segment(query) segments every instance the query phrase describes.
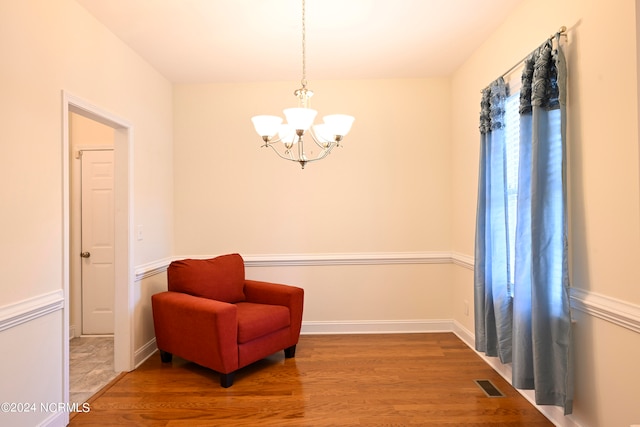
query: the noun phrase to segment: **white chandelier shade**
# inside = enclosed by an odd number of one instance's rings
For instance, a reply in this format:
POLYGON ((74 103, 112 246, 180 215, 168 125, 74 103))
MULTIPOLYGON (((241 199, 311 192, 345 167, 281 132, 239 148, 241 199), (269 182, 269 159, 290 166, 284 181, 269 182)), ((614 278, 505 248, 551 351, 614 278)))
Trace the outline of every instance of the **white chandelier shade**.
POLYGON ((342 137, 346 136, 349 132, 355 119, 353 116, 342 114, 334 114, 322 117, 331 134, 342 137))
POLYGON ((299 107, 297 108, 290 108, 283 110, 283 112, 286 118, 287 122, 293 129, 306 131, 310 128, 313 123, 317 114, 317 111, 312 109, 299 107))
MULTIPOLYGON (((291 108, 283 110, 288 123, 283 123, 283 119, 279 116, 263 115, 254 116, 251 120, 257 133, 262 137, 271 140, 277 133, 282 141, 287 139, 297 130, 307 131, 312 125, 314 119, 317 114, 316 110, 301 108, 291 108)), ((322 117, 325 123, 313 125, 313 129, 315 136, 318 140, 326 143, 336 140, 336 138, 341 139, 348 134, 355 119, 354 117, 341 114, 335 114, 322 117)))
POLYGON ((279 132, 283 119, 277 116, 263 115, 252 117, 252 121, 255 129, 258 134, 262 136, 267 136, 272 137, 279 132))

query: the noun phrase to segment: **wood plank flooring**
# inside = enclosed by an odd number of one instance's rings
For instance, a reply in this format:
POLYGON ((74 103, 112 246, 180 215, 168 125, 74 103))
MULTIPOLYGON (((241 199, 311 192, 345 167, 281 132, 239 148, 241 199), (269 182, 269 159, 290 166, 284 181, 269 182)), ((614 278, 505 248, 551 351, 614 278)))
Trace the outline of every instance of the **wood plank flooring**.
POLYGON ((450 333, 424 334, 344 335, 301 335, 295 359, 284 359, 283 351, 239 371, 232 387, 227 389, 219 387, 219 376, 215 372, 175 357, 172 364, 162 364, 157 353, 136 370, 121 376, 90 401, 90 412, 74 414, 69 426, 310 426, 453 426, 465 425, 488 426, 553 426, 550 422, 457 337, 450 333), (489 397, 479 388, 473 379, 490 379, 506 397, 489 397))

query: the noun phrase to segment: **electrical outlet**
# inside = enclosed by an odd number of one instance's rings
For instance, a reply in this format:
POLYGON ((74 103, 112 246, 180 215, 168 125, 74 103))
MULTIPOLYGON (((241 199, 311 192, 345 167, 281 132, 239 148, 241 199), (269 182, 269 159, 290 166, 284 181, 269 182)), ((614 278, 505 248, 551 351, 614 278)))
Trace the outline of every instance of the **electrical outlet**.
POLYGON ((464 315, 467 316, 469 315, 469 304, 467 300, 464 300, 464 315))
POLYGON ((142 241, 143 239, 143 227, 142 225, 138 225, 136 228, 136 236, 138 241, 142 241))

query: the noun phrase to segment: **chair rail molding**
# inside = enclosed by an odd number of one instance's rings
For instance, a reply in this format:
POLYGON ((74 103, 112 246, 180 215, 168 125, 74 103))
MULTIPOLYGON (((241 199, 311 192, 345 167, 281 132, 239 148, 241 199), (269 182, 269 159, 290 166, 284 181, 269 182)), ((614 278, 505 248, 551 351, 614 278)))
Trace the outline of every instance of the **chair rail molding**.
POLYGON ((0 307, 0 331, 6 330, 56 311, 61 310, 64 306, 64 300, 63 289, 39 295, 13 303, 0 307))
POLYGON ((463 267, 470 270, 474 270, 474 257, 472 256, 456 252, 452 252, 451 256, 453 264, 463 267))
MULTIPOLYGON (((463 253, 442 251, 443 252, 407 252, 361 253, 305 254, 243 255, 246 267, 277 267, 310 266, 369 265, 408 264, 452 264, 470 270, 474 270, 474 257, 463 253)), ((636 332, 640 332, 640 305, 627 302, 593 292, 576 288, 571 288, 570 295, 572 309, 578 310, 636 332)), ((216 255, 194 255, 190 256, 176 256, 155 261, 138 266, 135 272, 135 280, 138 282, 145 278, 164 273, 171 261, 188 258, 201 259, 212 258, 216 255)), ((309 324, 310 330, 314 327, 309 324)))
POLYGON ((575 288, 570 289, 571 308, 575 309, 633 331, 640 334, 640 305, 634 304, 614 298, 596 293, 575 288))
MULTIPOLYGON (((463 255, 444 252, 415 252, 359 253, 299 254, 242 255, 246 267, 274 267, 360 265, 416 264, 449 264, 454 263, 469 268, 469 259, 463 255)), ((175 256, 151 262, 137 266, 135 270, 135 280, 140 281, 145 278, 165 272, 169 264, 174 260, 187 259, 206 259, 215 257, 217 255, 186 255, 184 256, 175 256)), ((471 269, 474 264, 471 262, 471 269)))
POLYGON ((318 254, 288 254, 266 255, 253 255, 243 256, 246 267, 293 266, 326 266, 349 265, 376 265, 399 264, 443 264, 452 262, 451 252, 392 252, 390 253, 340 253, 318 254))
POLYGON ((178 258, 166 258, 159 260, 140 265, 135 268, 135 281, 139 282, 143 279, 154 276, 155 275, 164 273, 169 265, 173 260, 182 259, 183 257, 178 258))

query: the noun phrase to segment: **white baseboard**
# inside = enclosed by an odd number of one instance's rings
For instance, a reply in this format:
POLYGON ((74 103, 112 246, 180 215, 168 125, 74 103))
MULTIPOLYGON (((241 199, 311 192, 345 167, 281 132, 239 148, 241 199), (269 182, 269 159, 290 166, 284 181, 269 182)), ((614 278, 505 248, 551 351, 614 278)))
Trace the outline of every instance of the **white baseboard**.
POLYGON ((38 427, 64 427, 68 425, 69 419, 69 413, 61 412, 53 413, 38 425, 38 427))
POLYGON ((302 323, 302 327, 301 334, 306 335, 339 334, 374 334, 399 333, 449 332, 452 330, 453 320, 394 320, 392 321, 319 321, 315 322, 311 321, 302 323))
POLYGON ((134 359, 134 369, 139 367, 143 363, 157 351, 156 339, 154 338, 148 342, 139 349, 135 350, 134 359))

